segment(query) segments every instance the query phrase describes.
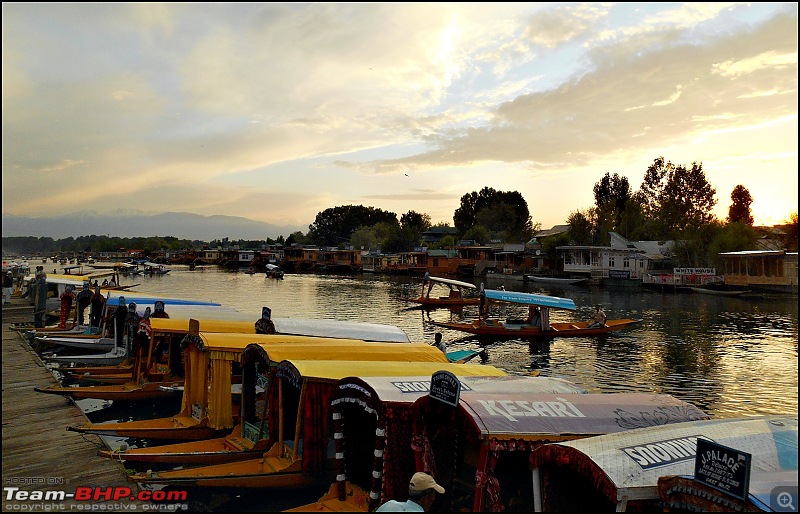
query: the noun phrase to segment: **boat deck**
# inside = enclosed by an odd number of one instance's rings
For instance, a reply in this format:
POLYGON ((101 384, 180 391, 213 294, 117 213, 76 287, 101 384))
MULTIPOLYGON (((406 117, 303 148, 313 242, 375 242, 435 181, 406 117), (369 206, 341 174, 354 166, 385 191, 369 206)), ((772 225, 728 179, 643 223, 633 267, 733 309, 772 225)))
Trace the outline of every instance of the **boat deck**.
MULTIPOLYGON (((125 470, 120 462, 98 457, 97 451, 106 447, 100 437, 66 433, 65 426, 87 422, 84 413, 73 403, 59 396, 42 394, 35 391, 33 387, 45 387, 58 384, 55 377, 45 366, 21 334, 11 328, 11 324, 29 322, 33 320, 33 308, 20 299, 12 297, 12 304, 2 307, 2 447, 3 453, 2 472, 4 485, 18 487, 20 491, 62 491, 73 494, 78 486, 127 487, 136 495, 139 487, 127 480, 125 470)), ((131 510, 141 510, 150 503, 136 500, 80 501, 68 498, 54 502, 66 506, 63 510, 74 510, 94 504, 121 504, 131 510)), ((25 500, 7 500, 6 505, 21 505, 32 503, 25 500)))

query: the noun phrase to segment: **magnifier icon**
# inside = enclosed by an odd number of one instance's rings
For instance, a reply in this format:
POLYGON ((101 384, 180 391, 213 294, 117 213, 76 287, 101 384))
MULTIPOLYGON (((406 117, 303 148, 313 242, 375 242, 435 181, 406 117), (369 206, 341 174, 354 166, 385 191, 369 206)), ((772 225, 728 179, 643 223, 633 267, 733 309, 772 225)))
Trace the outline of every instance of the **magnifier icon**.
POLYGON ((798 510, 794 506, 792 502, 792 495, 789 493, 784 491, 777 495, 777 503, 779 507, 785 509, 798 510))

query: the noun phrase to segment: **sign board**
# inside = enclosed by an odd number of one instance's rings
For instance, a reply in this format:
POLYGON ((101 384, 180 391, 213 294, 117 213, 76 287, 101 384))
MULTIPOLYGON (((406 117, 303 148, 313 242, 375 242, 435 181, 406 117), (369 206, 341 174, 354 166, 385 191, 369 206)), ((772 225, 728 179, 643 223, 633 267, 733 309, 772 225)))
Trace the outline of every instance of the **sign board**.
POLYGON ((612 270, 608 270, 608 277, 616 279, 631 279, 631 272, 624 270, 616 270, 610 269, 612 270))
POLYGON ((448 371, 443 370, 436 372, 432 375, 429 396, 435 399, 454 407, 458 405, 461 387, 459 379, 452 373, 448 371))
POLYGON ((698 437, 695 464, 695 472, 694 479, 711 487, 739 499, 744 500, 748 498, 751 462, 751 455, 698 437))

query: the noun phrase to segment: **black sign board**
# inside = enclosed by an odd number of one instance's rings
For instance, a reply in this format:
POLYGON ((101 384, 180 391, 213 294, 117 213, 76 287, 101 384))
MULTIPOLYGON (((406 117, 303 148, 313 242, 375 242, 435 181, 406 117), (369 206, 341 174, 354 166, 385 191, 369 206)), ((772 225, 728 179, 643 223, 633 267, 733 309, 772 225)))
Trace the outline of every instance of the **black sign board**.
POLYGON ((461 387, 460 381, 454 374, 448 371, 442 370, 432 374, 429 396, 454 407, 458 405, 461 387))
POLYGON ((741 500, 745 500, 748 496, 751 462, 751 455, 732 448, 726 447, 705 439, 698 438, 695 465, 695 472, 694 479, 711 487, 741 500))

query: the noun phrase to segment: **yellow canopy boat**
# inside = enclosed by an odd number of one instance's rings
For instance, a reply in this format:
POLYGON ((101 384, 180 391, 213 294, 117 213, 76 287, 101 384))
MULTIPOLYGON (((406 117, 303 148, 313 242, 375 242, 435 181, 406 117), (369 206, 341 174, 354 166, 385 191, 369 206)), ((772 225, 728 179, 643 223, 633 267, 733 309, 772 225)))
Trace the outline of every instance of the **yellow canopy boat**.
MULTIPOLYGON (((189 487, 239 487, 256 488, 301 487, 325 483, 331 480, 334 464, 333 440, 329 425, 331 398, 339 380, 353 375, 362 376, 418 377, 439 370, 447 370, 457 376, 506 376, 505 372, 490 365, 472 364, 455 364, 447 362, 375 359, 371 361, 339 360, 283 360, 274 371, 274 380, 270 381, 268 392, 269 401, 260 420, 255 419, 254 409, 247 404, 246 383, 243 389, 243 422, 241 439, 262 441, 262 434, 267 434, 270 447, 261 457, 221 464, 155 473, 151 472, 131 475, 129 479, 136 482, 189 487)), ((243 377, 244 383, 255 381, 243 377)))
POLYGON ((340 359, 350 356, 373 360, 448 362, 446 357, 440 350, 424 343, 396 343, 368 342, 357 339, 341 339, 275 334, 196 333, 192 331, 183 341, 185 375, 181 411, 172 417, 116 423, 89 424, 69 429, 82 433, 123 437, 182 440, 186 441, 222 437, 234 427, 234 407, 231 394, 233 384, 241 380, 240 356, 249 343, 262 343, 270 354, 281 350, 309 358, 324 359, 340 359))

